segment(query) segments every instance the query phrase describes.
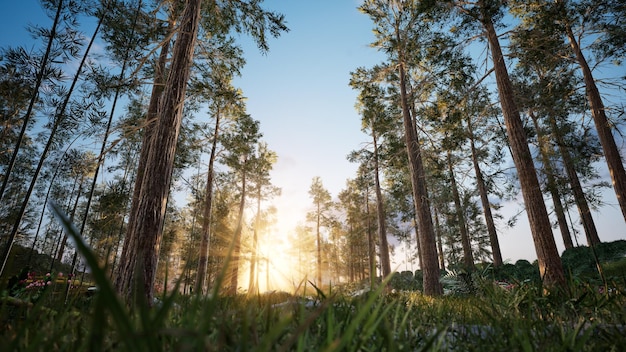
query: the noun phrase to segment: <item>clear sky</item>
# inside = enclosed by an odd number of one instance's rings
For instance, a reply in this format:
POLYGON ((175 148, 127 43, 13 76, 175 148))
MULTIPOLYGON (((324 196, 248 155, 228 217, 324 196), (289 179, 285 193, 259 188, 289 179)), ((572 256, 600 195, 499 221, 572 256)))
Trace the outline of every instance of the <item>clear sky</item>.
POLYGON ((277 203, 280 212, 281 230, 288 230, 304 220, 304 215, 312 204, 308 191, 314 177, 319 175, 325 187, 335 197, 341 189, 345 188, 347 179, 354 177, 357 165, 348 162, 346 156, 353 150, 361 148, 363 144, 368 142, 368 137, 361 132, 361 122, 355 107, 357 93, 349 87, 350 73, 360 66, 371 66, 383 60, 382 56, 368 46, 373 38, 369 19, 357 11, 358 0, 291 1, 271 0, 264 2, 267 8, 285 14, 290 31, 277 39, 270 41, 270 51, 264 56, 248 41, 244 39, 247 64, 242 73, 242 77, 235 82, 248 98, 247 104, 248 112, 256 119, 261 121, 261 129, 270 148, 278 153, 279 158, 272 176, 273 183, 282 189, 282 196, 277 203))
MULTIPOLYGON (((334 198, 344 188, 347 179, 355 176, 356 165, 348 162, 345 157, 350 151, 361 148, 370 138, 361 132, 360 118, 354 107, 357 93, 348 86, 350 72, 361 66, 369 67, 384 60, 383 56, 367 45, 374 39, 370 19, 356 10, 359 0, 265 0, 264 7, 285 14, 290 31, 279 38, 270 40, 270 51, 263 56, 246 37, 240 38, 248 63, 235 83, 248 99, 247 108, 252 117, 260 121, 264 139, 279 158, 272 176, 274 185, 282 188, 282 196, 275 201, 279 211, 280 229, 286 232, 305 219, 305 212, 310 209, 312 202, 308 194, 312 179, 318 175, 334 198)), ((24 28, 27 23, 50 24, 44 16, 37 0, 12 1, 0 0, 0 46, 20 44, 30 39, 24 28)), ((513 262, 519 259, 535 260, 536 256, 526 217, 523 213, 514 229, 506 228, 504 220, 499 225, 503 257, 513 262)), ((626 225, 619 211, 613 190, 606 189, 606 202, 610 204, 594 215, 601 239, 607 241, 626 238, 626 225)), ((505 204, 502 214, 506 219, 520 210, 518 204, 505 204)), ((398 247, 394 267, 404 268, 402 247, 398 247)), ((563 249, 559 232, 555 230, 556 240, 559 250, 563 249)), ((585 244, 584 235, 581 234, 580 243, 585 244)), ((572 216, 577 219, 574 209, 572 216)))

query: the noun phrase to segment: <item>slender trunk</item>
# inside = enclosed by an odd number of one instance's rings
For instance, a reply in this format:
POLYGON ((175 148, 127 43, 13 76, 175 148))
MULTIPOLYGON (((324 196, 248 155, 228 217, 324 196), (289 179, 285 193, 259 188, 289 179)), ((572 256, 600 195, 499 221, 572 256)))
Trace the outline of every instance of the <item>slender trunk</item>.
POLYGON ((563 205, 562 204, 556 181, 554 175, 554 170, 552 166, 552 163, 548 154, 549 150, 549 143, 546 143, 537 118, 533 111, 529 111, 529 115, 534 125, 537 135, 538 145, 547 181, 547 187, 552 197, 555 213, 562 237, 564 245, 566 249, 573 248, 573 244, 566 219, 563 205))
POLYGON ((103 20, 103 16, 101 16, 83 55, 71 84, 61 105, 55 112, 54 121, 47 142, 41 155, 28 189, 20 208, 18 214, 4 250, 0 270, 0 276, 2 276, 13 244, 20 227, 24 215, 29 201, 35 186, 37 180, 48 154, 54 143, 54 138, 59 127, 66 117, 66 110, 72 95, 82 73, 82 69, 86 62, 91 49, 96 38, 103 20))
MULTIPOLYGON (((74 203, 70 213, 70 220, 73 224, 75 215, 81 195, 83 187, 83 177, 81 176, 77 193, 74 203)), ((61 264, 62 260, 67 242, 68 237, 67 232, 64 232, 63 238, 60 244, 59 249, 57 253, 57 261, 61 264)))
POLYGON ((570 45, 574 52, 579 65, 582 71, 587 97, 595 125, 608 167, 618 202, 624 219, 626 220, 626 172, 618 149, 611 131, 611 124, 606 117, 605 110, 601 96, 597 87, 591 70, 574 35, 570 25, 566 23, 566 31, 570 45))
POLYGON ((526 209, 538 259, 540 273, 546 286, 564 286, 565 279, 561 260, 554 239, 550 223, 525 133, 518 109, 514 99, 514 94, 496 32, 490 17, 486 14, 482 21, 492 54, 499 96, 504 117, 508 139, 511 146, 512 156, 517 170, 526 209))
POLYGON ((369 187, 366 186, 365 198, 366 220, 367 221, 366 225, 368 244, 368 250, 370 282, 370 288, 373 289, 376 285, 376 259, 375 242, 372 227, 370 214, 369 199, 369 187))
MULTIPOLYGON (((425 179, 425 173, 421 153, 421 148, 409 109, 408 95, 406 87, 404 63, 402 55, 400 55, 399 69, 400 85, 400 95, 403 117, 403 121, 405 133, 405 140, 409 162, 413 193, 414 202, 416 213, 421 253, 423 277, 424 294, 432 296, 438 296, 444 293, 439 279, 440 275, 440 270, 437 256, 436 239, 432 221, 428 196, 425 179)), ((396 29, 397 42, 400 43, 400 37, 399 30, 396 29)))
POLYGON ((488 193, 478 159, 478 154, 476 149, 473 128, 471 122, 471 118, 468 116, 467 120, 472 160, 476 178, 477 187, 480 195, 483 211, 492 249, 493 263, 494 267, 498 267, 502 265, 503 261, 496 228, 491 209, 491 206, 488 197, 488 193))
POLYGON ((435 208, 434 213, 434 217, 436 233, 438 250, 439 255, 438 256, 441 270, 445 271, 446 270, 444 253, 443 250, 443 243, 440 229, 439 218, 439 214, 437 210, 435 208))
POLYGON ((474 265, 474 261, 472 253, 471 243, 461 202, 452 164, 452 156, 449 150, 447 152, 447 158, 448 170, 450 174, 451 188, 454 203, 461 236, 461 242, 463 251, 464 265, 466 269, 472 271, 475 269, 474 265))
POLYGON ((214 165, 216 157, 217 143, 219 134, 221 113, 218 107, 216 114, 215 130, 213 136, 211 151, 208 165, 206 189, 205 194, 205 198, 203 210, 203 218, 198 267, 196 281, 196 293, 200 295, 205 293, 205 280, 208 263, 211 215, 212 213, 214 165))
POLYGON ((118 289, 130 304, 135 293, 145 295, 145 302, 151 306, 154 295, 154 283, 158 261, 158 256, 163 225, 173 168, 177 142, 181 124, 187 83, 189 79, 199 24, 201 6, 202 0, 188 0, 183 11, 181 23, 173 50, 171 67, 157 111, 158 123, 155 128, 144 174, 151 177, 144 177, 141 183, 140 194, 136 207, 137 211, 135 223, 129 226, 127 234, 131 239, 124 264, 121 268, 123 275, 118 289), (135 292, 135 287, 141 291, 135 292))
POLYGON ((563 139, 563 137, 558 128, 555 117, 551 117, 550 121, 558 148, 569 180, 570 185, 578 210, 579 214, 586 236, 588 245, 591 246, 601 242, 586 198, 582 186, 575 169, 574 163, 563 139))
MULTIPOLYGON (((125 230, 125 219, 127 214, 128 208, 129 199, 126 199, 124 203, 124 212, 121 217, 121 222, 118 231, 117 240, 115 245, 115 249, 112 264, 110 265, 111 277, 115 277, 115 273, 117 272, 118 255, 124 234, 125 230)), ((123 184, 122 191, 125 192, 126 182, 126 175, 131 171, 127 169, 131 166, 129 162, 125 171, 124 183, 123 184)), ((133 183, 134 181, 135 174, 132 174, 130 177, 129 183, 133 183)), ((134 157, 132 160, 136 160, 134 157)))
POLYGON ((0 201, 1 203, 10 177, 16 162, 18 154, 30 120, 36 102, 39 94, 39 90, 44 79, 44 74, 48 67, 48 63, 54 40, 55 40, 57 28, 59 22, 61 18, 61 13, 63 6, 63 1, 61 0, 58 3, 57 9, 50 32, 46 50, 40 64, 40 68, 36 76, 35 84, 33 88, 32 94, 26 113, 23 120, 21 129, 4 176, 3 182, 0 188, 0 201))
MULTIPOLYGON (((414 214, 413 219, 413 228, 415 233, 416 243, 416 248, 420 265, 420 270, 422 267, 423 263, 422 250, 421 252, 420 239, 419 233, 418 222, 417 218, 414 214)), ((435 228, 434 231, 437 231, 437 228, 435 228)), ((441 251, 438 252, 442 253, 441 251)))
POLYGON ((321 215, 320 200, 317 203, 317 209, 316 230, 317 252, 317 279, 316 283, 320 289, 322 286, 322 268, 321 245, 321 236, 320 232, 321 220, 321 215))
POLYGON ((377 203, 377 210, 378 230, 380 257, 382 273, 383 279, 391 274, 391 270, 389 254, 389 248, 386 230, 384 202, 380 186, 379 171, 379 166, 378 147, 376 133, 372 127, 373 142, 374 144, 374 166, 375 188, 377 203))
MULTIPOLYGON (((55 180, 60 170, 61 162, 69 149, 69 146, 59 160, 56 166, 55 171, 52 177, 49 182, 48 188, 43 202, 43 206, 41 210, 37 228, 35 234, 27 262, 29 266, 30 266, 33 253, 35 250, 36 245, 39 235, 43 221, 44 216, 49 197, 51 193, 55 180)), ((69 145, 71 146, 76 139, 69 145)))
POLYGON ((252 250, 250 262, 250 272, 248 290, 249 294, 258 294, 258 285, 255 285, 256 266, 257 262, 258 236, 258 232, 261 224, 260 220, 261 212, 261 189, 260 185, 257 185, 257 211, 253 233, 253 237, 252 250))
MULTIPOLYGON (((120 215, 120 225, 117 231, 117 239, 112 247, 114 247, 112 260, 111 262, 107 261, 109 271, 110 271, 110 277, 114 277, 117 268, 116 267, 118 256, 119 249, 122 239, 125 227, 125 223, 126 211, 128 209, 128 205, 129 199, 125 199, 124 202, 123 212, 120 215)), ((130 163, 126 163, 122 183, 121 191, 124 193, 128 182, 128 178, 131 178, 132 183, 132 176, 130 168, 130 163)))
POLYGON ((241 236, 243 227, 246 191, 246 160, 244 160, 242 175, 242 184, 240 206, 239 204, 238 223, 233 237, 234 244, 230 263, 231 269, 231 280, 229 294, 236 295, 238 288, 238 277, 239 261, 241 245, 241 236))
MULTIPOLYGON (((83 235, 86 225, 91 204, 96 187, 99 171, 102 164, 104 163, 106 147, 112 124, 118 100, 120 96, 122 83, 126 72, 126 68, 128 64, 130 49, 127 48, 118 79, 118 87, 115 91, 104 134, 102 140, 101 147, 94 173, 85 209, 83 216, 79 234, 83 235)), ((135 14, 131 37, 133 36, 136 24, 142 4, 139 0, 135 14)), ((72 265, 72 270, 71 274, 74 274, 74 265, 72 265)))

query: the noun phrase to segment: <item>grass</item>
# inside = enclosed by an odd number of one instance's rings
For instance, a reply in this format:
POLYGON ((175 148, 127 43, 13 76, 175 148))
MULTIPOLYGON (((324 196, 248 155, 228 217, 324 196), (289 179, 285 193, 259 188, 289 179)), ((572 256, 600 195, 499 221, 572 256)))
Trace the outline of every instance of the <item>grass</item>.
POLYGON ((476 275, 471 293, 461 289, 441 298, 431 298, 414 291, 389 292, 383 288, 355 297, 346 294, 340 289, 322 292, 309 285, 305 288, 313 297, 304 297, 278 292, 253 296, 185 296, 172 293, 151 309, 144 305, 130 311, 116 296, 106 276, 68 221, 61 218, 90 267, 99 290, 93 297, 73 293, 67 303, 59 293, 65 286, 59 282, 50 285, 34 302, 4 296, 0 305, 0 346, 7 351, 376 351, 622 351, 626 346, 625 279, 615 275, 609 285, 612 290, 601 292, 597 285, 572 280, 564 292, 546 294, 536 282, 521 283, 505 289, 486 276, 476 275))
POLYGON ((115 313, 106 302, 114 298, 98 293, 88 305, 77 304, 85 298, 76 298, 68 305, 58 304, 52 307, 39 303, 32 306, 14 306, 5 302, 1 309, 3 319, 0 346, 9 346, 9 351, 78 351, 83 350, 184 351, 402 351, 438 350, 451 351, 598 351, 621 351, 626 344, 626 317, 623 292, 615 290, 610 294, 601 294, 589 287, 578 287, 569 297, 544 295, 537 286, 519 287, 508 292, 494 285, 474 295, 431 298, 415 292, 384 293, 378 292, 355 298, 339 295, 311 301, 284 294, 268 294, 251 297, 242 295, 227 297, 172 296, 172 304, 131 312, 123 308, 123 323, 116 321, 115 313))

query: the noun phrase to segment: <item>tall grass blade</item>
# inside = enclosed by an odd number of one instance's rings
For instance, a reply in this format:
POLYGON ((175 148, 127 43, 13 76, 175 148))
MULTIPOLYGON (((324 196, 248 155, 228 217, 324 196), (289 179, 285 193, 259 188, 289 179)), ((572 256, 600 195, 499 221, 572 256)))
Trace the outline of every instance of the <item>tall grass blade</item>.
POLYGON ((118 297, 104 270, 99 265, 96 255, 86 243, 77 229, 64 212, 54 202, 50 202, 49 205, 51 211, 74 242, 77 250, 83 257, 91 271, 94 280, 98 288, 99 302, 105 306, 110 312, 112 317, 130 350, 139 351, 138 339, 135 338, 133 325, 129 314, 118 297))

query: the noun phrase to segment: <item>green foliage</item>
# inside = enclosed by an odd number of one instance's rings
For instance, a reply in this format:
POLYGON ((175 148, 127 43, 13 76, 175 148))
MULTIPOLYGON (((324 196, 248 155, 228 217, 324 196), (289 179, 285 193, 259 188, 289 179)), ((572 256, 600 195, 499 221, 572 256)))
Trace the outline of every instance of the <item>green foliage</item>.
POLYGON ((414 273, 410 271, 397 272, 393 273, 390 282, 390 286, 392 289, 406 291, 421 291, 423 288, 423 280, 421 271, 418 270, 414 273))
POLYGON ((564 268, 567 274, 574 278, 592 278, 599 279, 595 256, 597 256, 598 261, 611 269, 609 274, 617 276, 623 276, 626 272, 617 270, 621 267, 623 268, 624 257, 626 257, 626 240, 620 240, 612 242, 606 242, 597 244, 594 248, 582 246, 569 249, 562 254, 562 260, 564 268))

